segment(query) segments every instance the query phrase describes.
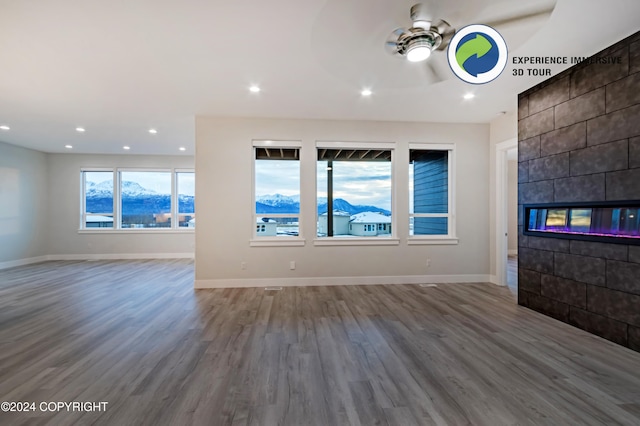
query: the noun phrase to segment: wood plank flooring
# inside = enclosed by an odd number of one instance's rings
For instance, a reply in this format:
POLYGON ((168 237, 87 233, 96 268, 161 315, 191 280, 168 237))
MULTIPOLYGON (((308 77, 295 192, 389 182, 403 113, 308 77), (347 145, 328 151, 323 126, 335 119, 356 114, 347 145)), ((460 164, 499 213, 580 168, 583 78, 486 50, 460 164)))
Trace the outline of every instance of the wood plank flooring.
POLYGON ((260 288, 244 289, 193 290, 193 263, 186 260, 138 261, 50 262, 0 271, 0 401, 107 401, 106 412, 61 412, 0 413, 1 425, 352 425, 585 425, 640 424, 640 354, 516 305, 510 289, 489 284, 446 284, 426 288, 417 285, 306 287, 269 291, 260 288))

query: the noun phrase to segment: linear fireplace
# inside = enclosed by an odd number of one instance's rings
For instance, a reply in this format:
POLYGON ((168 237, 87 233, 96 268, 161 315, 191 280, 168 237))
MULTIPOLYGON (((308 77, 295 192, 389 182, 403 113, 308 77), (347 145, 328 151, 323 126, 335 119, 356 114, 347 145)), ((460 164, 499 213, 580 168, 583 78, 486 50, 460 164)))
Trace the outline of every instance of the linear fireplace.
POLYGON ((616 201, 612 202, 586 203, 555 203, 524 205, 524 234, 534 236, 581 240, 636 245, 640 245, 640 201, 616 201))

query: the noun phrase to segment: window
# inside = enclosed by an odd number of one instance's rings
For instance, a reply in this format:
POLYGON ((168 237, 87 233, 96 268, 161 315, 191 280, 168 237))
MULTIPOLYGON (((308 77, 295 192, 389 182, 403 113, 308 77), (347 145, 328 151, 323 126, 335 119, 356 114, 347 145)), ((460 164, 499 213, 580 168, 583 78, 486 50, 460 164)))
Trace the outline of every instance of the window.
POLYGON ((300 221, 300 142, 291 142, 254 141, 254 207, 253 221, 256 231, 254 237, 296 237, 300 235, 299 225, 300 221))
POLYGON ((178 227, 183 228, 195 228, 195 172, 180 171, 176 173, 177 199, 178 227))
POLYGON ((455 238, 455 233, 452 188, 453 145, 410 144, 409 190, 410 214, 410 235, 426 238, 455 238))
POLYGON ((121 228, 171 228, 172 222, 171 195, 172 191, 171 184, 172 177, 170 172, 124 171, 120 173, 121 217, 121 228))
POLYGON ((169 229, 195 227, 194 190, 194 171, 161 170, 157 171, 108 169, 110 170, 82 170, 81 175, 83 191, 81 229, 105 228, 114 229, 169 229))
POLYGON ((391 209, 392 191, 392 144, 322 142, 317 145, 317 236, 322 238, 327 237, 390 237, 390 233, 384 232, 377 224, 391 223, 392 213, 391 209), (359 224, 355 228, 352 224, 359 224))
POLYGON ((114 228, 114 171, 88 171, 83 173, 83 215, 82 222, 84 228, 114 228))

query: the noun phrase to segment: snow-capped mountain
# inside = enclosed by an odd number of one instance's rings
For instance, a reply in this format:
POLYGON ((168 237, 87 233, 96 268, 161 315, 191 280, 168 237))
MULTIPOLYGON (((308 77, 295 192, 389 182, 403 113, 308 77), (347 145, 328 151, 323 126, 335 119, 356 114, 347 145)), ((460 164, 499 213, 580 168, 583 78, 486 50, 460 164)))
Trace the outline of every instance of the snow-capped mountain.
MULTIPOLYGON (((86 182, 86 193, 87 197, 99 197, 112 196, 113 192, 113 180, 108 180, 98 183, 90 182, 86 182)), ((122 181, 121 186, 122 196, 132 196, 155 195, 159 195, 157 192, 143 187, 136 182, 128 181, 122 181)))
MULTIPOLYGON (((343 199, 339 198, 333 200, 333 210, 345 211, 353 215, 358 213, 367 212, 372 212, 379 213, 390 216, 391 212, 385 209, 374 206, 366 205, 354 205, 343 199)), ((328 209, 326 201, 323 203, 318 205, 318 214, 326 213, 328 209)))
MULTIPOLYGON (((150 189, 145 188, 136 182, 130 181, 124 181, 121 183, 122 201, 122 216, 135 215, 142 216, 160 213, 167 213, 171 212, 171 194, 162 194, 150 189)), ((111 180, 98 183, 86 182, 86 211, 89 212, 109 213, 113 211, 113 184, 111 180)), ((179 195, 178 200, 179 212, 194 212, 194 196, 184 195, 179 195)))
MULTIPOLYGON (((259 214, 280 214, 298 213, 300 207, 298 195, 294 196, 286 196, 279 194, 256 196, 256 212, 259 214)), ((333 209, 347 212, 353 214, 364 212, 378 212, 386 215, 390 215, 390 211, 375 206, 361 205, 354 205, 343 199, 339 198, 333 200, 333 209)), ((318 213, 321 214, 327 212, 327 202, 326 198, 318 198, 318 213)))
POLYGON ((278 194, 270 194, 268 195, 264 195, 256 197, 256 201, 266 205, 275 206, 286 204, 292 204, 299 203, 300 199, 299 195, 289 196, 278 194))
POLYGON ((128 181, 122 181, 121 184, 121 191, 123 195, 130 196, 155 195, 160 195, 156 191, 145 188, 136 182, 128 181))

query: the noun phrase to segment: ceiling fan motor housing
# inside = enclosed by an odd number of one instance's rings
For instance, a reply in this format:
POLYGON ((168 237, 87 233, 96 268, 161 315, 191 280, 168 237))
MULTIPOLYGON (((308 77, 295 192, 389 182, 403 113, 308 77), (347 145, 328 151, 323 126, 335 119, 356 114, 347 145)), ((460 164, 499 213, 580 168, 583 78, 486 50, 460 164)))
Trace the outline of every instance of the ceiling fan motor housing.
POLYGON ((397 40, 397 51, 402 55, 406 55, 409 50, 419 45, 423 45, 427 46, 432 50, 437 49, 442 42, 442 38, 440 34, 432 29, 427 30, 420 28, 412 27, 397 40))

